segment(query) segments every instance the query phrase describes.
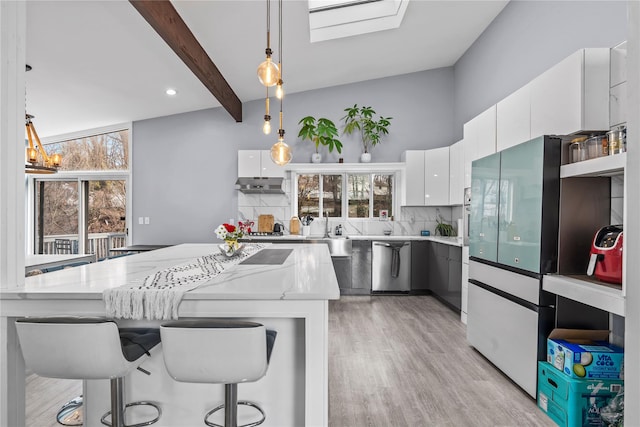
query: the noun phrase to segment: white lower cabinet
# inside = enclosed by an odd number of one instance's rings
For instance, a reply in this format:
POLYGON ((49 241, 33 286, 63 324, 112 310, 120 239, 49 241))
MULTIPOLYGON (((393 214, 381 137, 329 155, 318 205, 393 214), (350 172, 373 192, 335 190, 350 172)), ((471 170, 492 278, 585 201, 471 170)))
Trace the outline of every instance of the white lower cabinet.
POLYGON ((534 311, 524 307, 472 283, 469 283, 469 299, 472 303, 468 305, 467 341, 529 394, 536 397, 538 349, 538 314, 534 311))

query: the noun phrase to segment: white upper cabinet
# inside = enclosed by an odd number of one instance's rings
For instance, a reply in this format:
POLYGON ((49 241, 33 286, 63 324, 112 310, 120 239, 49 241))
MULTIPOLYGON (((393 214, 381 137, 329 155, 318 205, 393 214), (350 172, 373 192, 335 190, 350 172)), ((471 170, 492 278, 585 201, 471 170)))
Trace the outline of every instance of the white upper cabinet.
POLYGON ((424 204, 428 206, 441 206, 450 204, 449 197, 449 146, 440 148, 428 150, 425 151, 425 166, 424 170, 425 182, 424 204))
POLYGON ((496 104, 489 108, 468 122, 464 126, 464 187, 471 187, 471 162, 480 158, 487 156, 496 152, 496 104))
POLYGON ((424 150, 409 150, 402 153, 402 160, 404 161, 406 170, 406 195, 405 204, 409 206, 420 206, 425 204, 425 192, 424 188, 425 182, 425 159, 424 150))
POLYGON ((449 201, 451 205, 463 205, 464 180, 464 140, 462 140, 449 147, 449 201))
POLYGON ((405 204, 409 206, 441 206, 450 204, 449 197, 450 190, 449 181, 449 146, 440 148, 428 150, 410 150, 403 152, 402 158, 405 163, 406 179, 406 195, 405 204))
POLYGON ((284 177, 284 168, 275 164, 271 159, 269 150, 238 150, 238 177, 284 177))
POLYGON ((567 135, 582 131, 590 131, 605 130, 609 128, 609 49, 605 48, 581 49, 539 76, 530 83, 531 129, 530 139, 543 135, 567 135))
POLYGON ((271 150, 260 150, 261 158, 261 169, 262 177, 285 177, 285 167, 281 166, 274 163, 271 157, 271 150))
POLYGON ((626 41, 611 49, 610 54, 610 87, 613 87, 619 84, 627 81, 627 63, 626 59, 627 53, 627 43, 626 41))
POLYGON ((515 145, 522 143, 531 139, 531 124, 530 107, 531 85, 527 84, 504 99, 497 104, 496 135, 496 151, 500 151, 515 145))

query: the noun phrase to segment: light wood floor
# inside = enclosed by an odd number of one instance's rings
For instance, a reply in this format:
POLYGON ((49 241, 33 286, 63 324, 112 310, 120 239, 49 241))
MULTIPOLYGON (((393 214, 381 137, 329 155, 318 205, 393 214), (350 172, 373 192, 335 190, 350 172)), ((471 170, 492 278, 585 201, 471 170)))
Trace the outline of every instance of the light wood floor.
MULTIPOLYGON (((383 296, 363 297, 349 296, 329 303, 329 424, 333 427, 377 426, 382 427, 417 426, 491 427, 496 426, 555 426, 544 413, 538 410, 534 401, 467 344, 465 326, 460 323, 458 315, 429 296, 383 296)), ((55 414, 62 404, 81 393, 81 381, 44 379, 33 375, 27 379, 27 427, 56 427, 55 414)))

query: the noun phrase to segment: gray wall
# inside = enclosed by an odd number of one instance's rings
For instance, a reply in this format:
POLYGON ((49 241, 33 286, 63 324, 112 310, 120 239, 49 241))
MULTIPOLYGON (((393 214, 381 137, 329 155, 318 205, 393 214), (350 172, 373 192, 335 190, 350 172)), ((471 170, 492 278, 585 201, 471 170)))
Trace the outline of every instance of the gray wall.
POLYGON ((593 47, 612 47, 626 39, 626 1, 511 1, 455 65, 455 106, 454 135, 457 140, 462 138, 463 124, 580 48, 593 47))
MULTIPOLYGON (((237 175, 237 149, 269 149, 277 138, 277 105, 273 98, 271 108, 274 129, 270 136, 263 135, 261 130, 264 111, 264 100, 243 104, 243 123, 237 123, 221 108, 212 109, 134 122, 132 139, 133 202, 131 227, 134 244, 175 244, 185 242, 211 242, 216 240, 213 231, 217 225, 237 216, 237 196, 234 186, 237 175), (150 217, 149 225, 138 225, 138 217, 150 217)), ((355 104, 372 106, 380 114, 393 117, 390 134, 372 153, 373 162, 399 162, 403 150, 435 148, 453 143, 453 67, 287 95, 284 105, 285 140, 294 150, 293 162, 308 163, 315 146, 310 142, 297 139, 298 120, 307 115, 324 116, 339 124, 344 108, 355 104)), ((340 138, 345 145, 342 155, 346 162, 357 162, 361 151, 358 139, 353 136, 340 138)), ((337 162, 337 153, 330 154, 321 146, 324 162, 337 162)))
MULTIPOLYGON (((455 105, 454 134, 456 138, 463 138, 463 124, 510 94, 579 49, 591 47, 612 47, 627 39, 627 5, 625 1, 608 1, 511 1, 454 66, 455 86, 455 105)), ((612 224, 621 222, 622 202, 620 183, 614 187, 616 196, 612 199, 612 224)))

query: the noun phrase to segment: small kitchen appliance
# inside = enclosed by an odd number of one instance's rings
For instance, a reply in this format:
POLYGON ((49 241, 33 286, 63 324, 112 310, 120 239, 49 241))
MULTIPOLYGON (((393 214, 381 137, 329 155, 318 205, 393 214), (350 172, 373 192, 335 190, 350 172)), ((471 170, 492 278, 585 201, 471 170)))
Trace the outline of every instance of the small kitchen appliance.
POLYGON ((610 225, 600 229, 595 235, 591 249, 591 254, 587 272, 589 276, 595 275, 597 279, 608 283, 621 284, 622 280, 623 239, 623 225, 610 225))

